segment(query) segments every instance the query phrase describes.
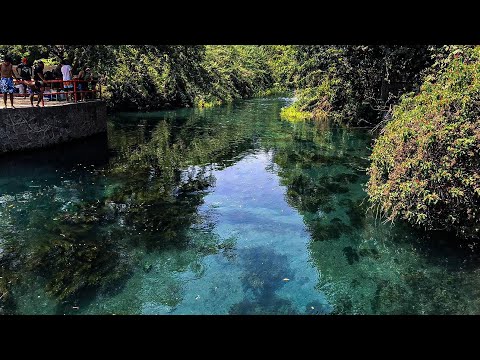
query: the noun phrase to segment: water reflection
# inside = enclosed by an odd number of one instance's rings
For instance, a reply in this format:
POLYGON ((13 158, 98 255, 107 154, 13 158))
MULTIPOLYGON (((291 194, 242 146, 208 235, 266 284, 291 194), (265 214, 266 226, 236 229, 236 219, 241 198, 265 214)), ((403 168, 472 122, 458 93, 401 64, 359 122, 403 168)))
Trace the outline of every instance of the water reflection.
POLYGON ((289 99, 256 99, 221 108, 200 110, 190 109, 148 114, 120 114, 110 122, 108 147, 103 139, 0 160, 0 309, 2 313, 233 314, 418 313, 478 313, 478 246, 445 239, 448 235, 414 231, 401 224, 383 224, 366 210, 364 186, 371 138, 366 130, 337 128, 325 123, 289 123, 278 118, 279 110, 289 99))
POLYGON ((279 175, 288 189, 286 193, 287 201, 301 213, 312 238, 310 245, 312 259, 321 272, 318 289, 325 293, 335 313, 412 314, 423 314, 478 313, 480 304, 476 297, 478 284, 475 274, 478 269, 478 246, 474 243, 466 244, 448 234, 429 232, 415 231, 401 223, 394 225, 384 224, 367 210, 363 185, 367 180, 364 170, 368 165, 369 140, 366 131, 337 128, 318 128, 319 124, 299 123, 292 133, 292 139, 279 147, 274 160, 279 166, 279 175))

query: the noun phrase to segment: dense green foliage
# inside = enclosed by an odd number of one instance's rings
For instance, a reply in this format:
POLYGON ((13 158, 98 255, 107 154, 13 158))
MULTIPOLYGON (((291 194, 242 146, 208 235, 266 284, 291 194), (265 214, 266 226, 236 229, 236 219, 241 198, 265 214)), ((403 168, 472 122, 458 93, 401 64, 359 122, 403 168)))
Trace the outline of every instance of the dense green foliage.
POLYGON ((267 62, 274 81, 274 89, 282 91, 283 90, 290 90, 295 88, 295 75, 297 67, 297 47, 290 45, 266 45, 262 47, 268 57, 267 62))
POLYGON ((292 106, 293 111, 308 112, 313 118, 320 119, 331 117, 342 123, 357 125, 371 125, 380 121, 390 105, 395 103, 401 93, 412 90, 420 82, 422 71, 433 63, 432 52, 435 48, 426 46, 409 47, 405 46, 298 46, 296 53, 297 66, 295 75, 296 93, 297 100, 292 106))
POLYGON ((124 110, 145 110, 172 107, 188 106, 193 105, 196 95, 202 92, 208 82, 206 70, 200 66, 205 50, 203 46, 180 46, 158 47, 120 46, 112 49, 114 60, 109 69, 105 71, 107 75, 107 98, 111 107, 124 110))
POLYGON ((392 121, 388 123, 377 140, 371 156, 370 179, 368 186, 370 201, 380 213, 392 220, 402 218, 413 224, 429 229, 456 230, 461 236, 478 238, 480 223, 480 46, 473 48, 464 47, 452 52, 449 57, 442 62, 443 68, 438 75, 428 77, 416 96, 405 96, 399 106, 395 108, 392 121))
POLYGON ((24 55, 32 62, 41 58, 47 59, 46 63, 53 64, 61 59, 68 59, 73 65, 75 71, 81 64, 87 64, 103 77, 104 93, 110 107, 119 110, 149 110, 197 105, 204 107, 262 94, 274 88, 284 90, 291 86, 294 67, 294 50, 292 46, 251 46, 245 45, 207 46, 201 45, 189 46, 175 45, 165 46, 143 45, 131 45, 101 46, 49 45, 43 46, 17 45, 15 46, 0 46, 0 54, 12 53, 16 64, 24 55))
POLYGON ((120 110, 149 110, 197 105, 203 107, 274 92, 296 89, 296 102, 283 114, 286 119, 312 117, 318 119, 332 117, 343 123, 358 125, 365 124, 369 125, 378 123, 402 93, 417 89, 424 72, 435 60, 432 55, 441 53, 441 47, 417 46, 321 46, 265 45, 261 46, 241 45, 198 45, 192 46, 170 45, 94 45, 85 46, 66 45, 0 45, 0 54, 10 53, 18 63, 23 55, 31 61, 42 58, 52 65, 61 59, 68 59, 76 70, 81 64, 87 64, 103 77, 109 107, 120 110))

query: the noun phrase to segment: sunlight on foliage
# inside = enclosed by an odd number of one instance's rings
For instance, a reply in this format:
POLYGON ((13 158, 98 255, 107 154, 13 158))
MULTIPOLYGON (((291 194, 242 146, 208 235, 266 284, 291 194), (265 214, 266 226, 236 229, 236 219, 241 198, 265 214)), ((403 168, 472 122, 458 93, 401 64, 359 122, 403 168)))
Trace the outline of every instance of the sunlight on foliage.
POLYGON ((405 96, 394 111, 392 120, 387 124, 376 142, 371 156, 370 177, 367 188, 372 206, 390 221, 401 218, 416 226, 428 229, 441 229, 455 231, 465 237, 478 237, 480 224, 480 46, 473 48, 466 48, 458 52, 452 52, 446 60, 443 70, 436 76, 432 76, 422 85, 420 94, 405 96))

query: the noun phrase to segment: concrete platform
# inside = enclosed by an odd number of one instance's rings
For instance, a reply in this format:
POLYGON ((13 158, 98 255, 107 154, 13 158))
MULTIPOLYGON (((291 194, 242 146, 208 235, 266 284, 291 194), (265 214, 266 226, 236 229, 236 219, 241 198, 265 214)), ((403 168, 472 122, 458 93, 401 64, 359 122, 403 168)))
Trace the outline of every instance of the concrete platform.
MULTIPOLYGON (((20 108, 31 107, 30 101, 28 96, 25 98, 22 96, 18 97, 14 97, 14 104, 15 108, 20 108)), ((61 106, 66 105, 71 103, 73 102, 68 102, 64 100, 63 101, 59 101, 53 100, 53 101, 45 99, 44 102, 45 107, 57 106, 61 106)), ((0 94, 0 110, 5 110, 3 100, 3 94, 0 94)), ((7 110, 11 108, 10 101, 9 97, 7 97, 7 110)), ((36 105, 37 99, 35 96, 34 101, 34 106, 36 105)), ((88 100, 84 102, 88 102, 97 101, 99 100, 88 100)), ((79 103, 81 103, 80 100, 79 103)), ((42 106, 41 103, 40 106, 42 106)))
POLYGON ((16 98, 14 101, 15 109, 10 108, 4 109, 2 103, 0 110, 0 154, 15 151, 47 147, 56 144, 62 143, 100 133, 106 132, 107 126, 106 103, 100 100, 93 100, 85 102, 69 103, 62 101, 45 101, 45 107, 31 107, 29 100, 16 98))

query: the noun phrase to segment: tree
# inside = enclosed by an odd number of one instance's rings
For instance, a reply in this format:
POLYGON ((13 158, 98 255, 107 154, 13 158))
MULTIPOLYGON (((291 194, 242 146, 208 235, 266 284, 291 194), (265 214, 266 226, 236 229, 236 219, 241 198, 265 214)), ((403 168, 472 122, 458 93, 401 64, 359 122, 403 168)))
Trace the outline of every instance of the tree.
POLYGON ((415 89, 421 78, 423 71, 433 63, 432 54, 432 47, 424 46, 363 46, 359 45, 337 46, 319 46, 304 45, 298 46, 296 54, 298 66, 295 77, 298 101, 291 106, 297 111, 306 113, 313 118, 321 118, 332 117, 339 122, 356 125, 364 124, 373 125, 380 121, 392 104, 396 103, 401 94, 415 89))

